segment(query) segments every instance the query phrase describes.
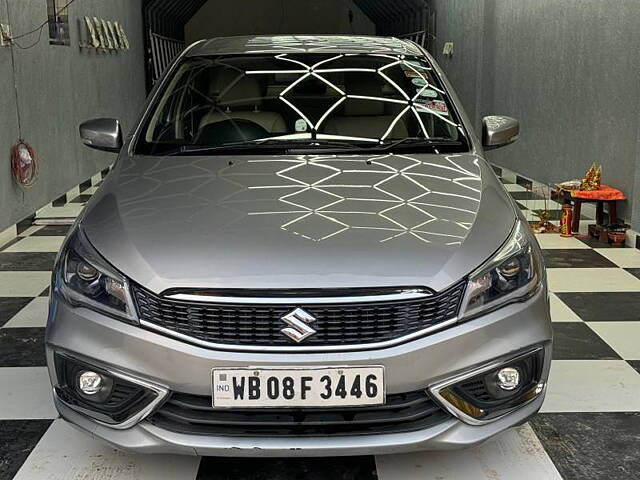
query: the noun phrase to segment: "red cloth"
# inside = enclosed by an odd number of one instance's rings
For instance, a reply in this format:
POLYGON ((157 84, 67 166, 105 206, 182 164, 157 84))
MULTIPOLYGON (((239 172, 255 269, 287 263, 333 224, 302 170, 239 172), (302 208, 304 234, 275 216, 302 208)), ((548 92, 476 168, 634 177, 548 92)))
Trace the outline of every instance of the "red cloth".
POLYGON ((626 200, 624 193, 619 190, 606 185, 601 185, 599 189, 591 191, 575 190, 571 192, 572 197, 581 199, 586 200, 600 200, 604 201, 617 200, 626 200))

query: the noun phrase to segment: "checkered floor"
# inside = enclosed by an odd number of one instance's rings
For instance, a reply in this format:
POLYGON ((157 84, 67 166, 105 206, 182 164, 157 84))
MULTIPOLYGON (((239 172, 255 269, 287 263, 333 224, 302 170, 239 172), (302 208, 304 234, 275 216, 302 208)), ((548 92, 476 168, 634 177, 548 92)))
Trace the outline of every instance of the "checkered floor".
MULTIPOLYGON (((18 237, 0 248, 0 480, 9 479, 154 479, 260 479, 289 478, 322 479, 499 479, 640 479, 640 340, 640 250, 605 248, 591 241, 548 235, 538 236, 548 265, 555 344, 549 391, 541 413, 529 424, 513 429, 479 447, 465 451, 338 459, 328 462, 318 459, 284 460, 257 459, 253 460, 126 455, 80 433, 58 419, 52 404, 43 351, 43 335, 47 312, 48 283, 55 255, 69 226, 22 227, 18 237)), ((532 220, 533 211, 545 207, 545 200, 527 180, 496 168, 504 184, 532 220)), ((76 216, 95 188, 90 188, 68 203, 47 207, 46 217, 76 216)), ((546 207, 559 212, 560 205, 548 201, 546 207)))

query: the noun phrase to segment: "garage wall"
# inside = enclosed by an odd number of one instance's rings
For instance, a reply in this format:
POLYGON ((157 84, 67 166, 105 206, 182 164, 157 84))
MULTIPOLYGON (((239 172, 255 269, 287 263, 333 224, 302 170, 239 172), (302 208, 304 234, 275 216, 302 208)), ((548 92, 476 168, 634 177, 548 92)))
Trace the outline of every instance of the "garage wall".
POLYGON ((522 121, 522 139, 514 146, 488 154, 491 160, 532 178, 549 183, 582 176, 592 162, 602 163, 604 181, 623 190, 630 199, 620 213, 633 222, 634 229, 640 230, 640 208, 634 200, 634 189, 640 199, 640 148, 639 144, 640 104, 640 13, 637 0, 617 0, 614 6, 600 0, 434 0, 437 18, 437 53, 440 62, 463 99, 466 108, 478 126, 482 115, 494 113, 512 115, 522 121), (442 58, 442 47, 445 41, 454 41, 454 58, 442 58))
MULTIPOLYGON (((13 48, 16 69, 14 78, 11 66, 11 48, 0 48, 0 83, 5 87, 0 97, 0 230, 21 220, 110 164, 115 159, 112 155, 90 150, 82 146, 78 137, 78 123, 91 117, 109 116, 119 118, 126 132, 141 109, 145 94, 142 33, 141 0, 79 0, 69 7, 71 46, 49 46, 47 28, 43 30, 41 41, 33 48, 26 50, 13 48), (99 53, 79 50, 79 23, 85 14, 120 21, 128 34, 131 50, 117 53, 99 53), (13 88, 14 79, 18 88, 18 101, 24 139, 34 147, 41 159, 40 176, 33 187, 22 189, 16 185, 10 175, 8 150, 18 137, 15 100, 13 88)), ((47 18, 46 0, 0 0, 0 20, 10 24, 15 35, 34 29, 47 18)), ((27 46, 36 41, 37 34, 18 40, 21 46, 27 46)))
POLYGON ((448 77, 452 81, 468 115, 475 123, 480 105, 480 96, 476 94, 479 89, 479 77, 482 71, 481 67, 483 60, 483 34, 484 0, 431 0, 436 13, 436 31, 435 50, 437 60, 446 72, 448 77), (441 53, 446 41, 454 41, 454 57, 443 57, 441 53))
POLYGON ((237 3, 224 0, 209 0, 185 26, 185 38, 188 43, 204 38, 220 36, 282 33, 287 34, 319 34, 342 33, 375 34, 375 24, 350 0, 276 0, 272 1, 256 0, 243 0, 240 12, 237 3), (349 24, 349 10, 353 11, 353 24, 349 24))
MULTIPOLYGON (((16 141, 18 134, 15 97, 13 90, 13 76, 11 72, 11 52, 9 48, 0 47, 0 84, 4 86, 0 96, 0 232, 11 223, 11 219, 20 214, 16 210, 20 210, 21 197, 19 191, 13 187, 10 175, 9 152, 11 143, 16 141)), ((0 23, 7 23, 7 5, 4 1, 0 0, 0 23)))

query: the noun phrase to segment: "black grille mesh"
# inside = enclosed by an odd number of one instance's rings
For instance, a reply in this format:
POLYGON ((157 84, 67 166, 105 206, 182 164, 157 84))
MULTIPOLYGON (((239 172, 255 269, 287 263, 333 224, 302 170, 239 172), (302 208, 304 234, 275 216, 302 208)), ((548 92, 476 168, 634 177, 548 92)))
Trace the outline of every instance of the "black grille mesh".
POLYGON ((451 417, 434 403, 424 391, 387 395, 385 405, 369 407, 294 408, 217 410, 211 407, 211 397, 173 393, 169 400, 149 418, 150 423, 170 431, 188 434, 248 436, 288 436, 353 435, 406 432, 432 427, 451 417))
POLYGON ((288 305, 258 304, 253 305, 239 304, 219 304, 173 300, 156 295, 135 284, 132 288, 140 319, 167 329, 199 340, 217 344, 249 346, 329 346, 358 345, 392 340, 436 325, 457 316, 464 289, 464 281, 444 291, 418 300, 371 303, 360 303, 309 305, 292 303, 288 305), (297 345, 280 331, 286 326, 280 319, 299 306, 317 319, 313 326, 318 332, 297 345))

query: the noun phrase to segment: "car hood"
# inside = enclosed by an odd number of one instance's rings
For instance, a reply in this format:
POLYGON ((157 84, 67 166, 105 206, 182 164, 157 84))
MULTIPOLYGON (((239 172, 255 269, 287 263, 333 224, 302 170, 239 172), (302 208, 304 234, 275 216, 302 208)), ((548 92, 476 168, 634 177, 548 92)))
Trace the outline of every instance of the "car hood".
POLYGON ((252 289, 331 288, 389 286, 424 286, 438 291, 460 280, 491 256, 507 238, 516 218, 513 204, 486 162, 474 154, 422 155, 381 155, 154 157, 121 158, 85 210, 80 224, 91 243, 109 262, 134 281, 159 294, 169 288, 228 288, 252 289))

